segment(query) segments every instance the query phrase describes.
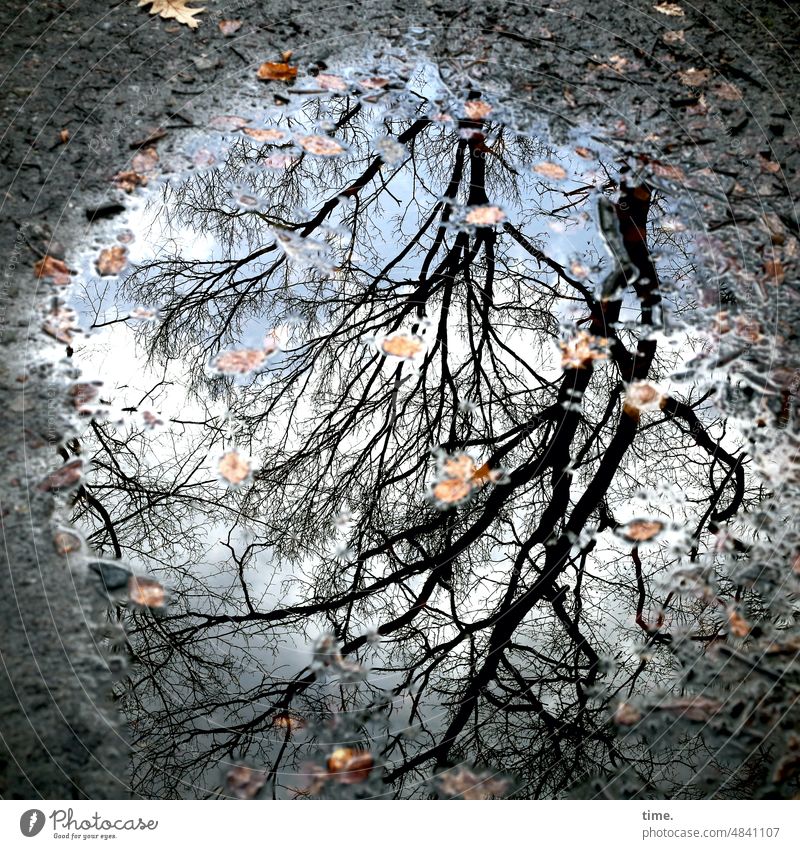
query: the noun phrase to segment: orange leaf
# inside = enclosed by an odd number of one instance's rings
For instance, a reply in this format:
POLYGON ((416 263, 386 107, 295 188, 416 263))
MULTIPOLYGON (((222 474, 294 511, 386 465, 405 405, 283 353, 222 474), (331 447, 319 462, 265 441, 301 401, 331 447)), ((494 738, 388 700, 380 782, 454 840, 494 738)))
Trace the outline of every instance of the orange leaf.
POLYGON ((292 82, 296 78, 298 70, 296 66, 291 66, 285 62, 264 62, 259 68, 257 72, 258 79, 274 81, 292 82))

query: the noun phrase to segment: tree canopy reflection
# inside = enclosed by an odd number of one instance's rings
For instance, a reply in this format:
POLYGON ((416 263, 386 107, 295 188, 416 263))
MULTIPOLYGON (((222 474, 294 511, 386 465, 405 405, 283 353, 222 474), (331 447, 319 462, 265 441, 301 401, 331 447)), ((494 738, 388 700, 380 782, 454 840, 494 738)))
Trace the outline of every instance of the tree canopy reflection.
POLYGON ((626 766, 645 778, 665 771, 678 783, 696 744, 663 751, 620 738, 629 700, 666 686, 678 661, 668 647, 677 637, 700 646, 724 638, 742 594, 722 570, 714 534, 761 494, 746 474, 747 458, 703 391, 669 379, 692 343, 680 320, 693 304, 683 286, 691 261, 664 220, 669 206, 652 183, 631 164, 581 146, 557 147, 508 126, 477 90, 458 98, 414 94, 414 86, 389 81, 303 99, 263 126, 265 142, 243 135, 229 145, 218 167, 202 168, 166 191, 151 230, 152 257, 120 284, 125 301, 158 309, 158 320, 134 331, 146 391, 118 388, 115 400, 160 412, 164 426, 94 420, 87 438, 95 455, 91 491, 105 518, 85 499, 76 506, 96 549, 123 555, 171 586, 172 603, 161 617, 129 611, 129 672, 119 694, 133 732, 133 786, 144 795, 200 795, 219 791, 227 766, 236 761, 265 772, 267 794, 429 795, 468 765, 472 775, 506 775, 486 792, 541 797, 561 796, 582 779, 626 766), (369 750, 376 766, 362 782, 320 777, 333 746, 369 750), (253 471, 239 487, 218 480, 214 462, 225 450, 246 458, 253 471), (686 587, 713 582, 714 597, 686 587))

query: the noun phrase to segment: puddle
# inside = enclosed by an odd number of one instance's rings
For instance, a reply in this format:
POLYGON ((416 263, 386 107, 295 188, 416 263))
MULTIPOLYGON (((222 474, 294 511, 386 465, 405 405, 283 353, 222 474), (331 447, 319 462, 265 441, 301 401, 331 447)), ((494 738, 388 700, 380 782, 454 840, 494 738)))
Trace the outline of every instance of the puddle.
MULTIPOLYGON (((209 117, 209 127, 188 137, 158 177, 156 147, 144 146, 138 165, 150 185, 129 176, 118 181, 132 190, 124 223, 98 225, 98 242, 85 252, 71 301, 81 332, 53 319, 85 376, 73 399, 88 424, 81 440, 89 497, 78 501, 75 513, 128 630, 128 644, 113 649, 128 660, 117 692, 132 736, 131 781, 136 792, 148 797, 271 796, 560 796, 592 776, 647 759, 624 735, 641 718, 640 701, 662 690, 679 665, 673 643, 703 646, 728 625, 745 633, 748 613, 723 569, 738 512, 762 494, 751 474, 743 420, 724 419, 713 392, 727 353, 760 332, 730 313, 712 328, 707 317, 720 309, 699 299, 691 237, 677 191, 591 128, 558 142, 520 122, 494 95, 450 88, 430 64, 401 73, 332 72, 297 82, 277 106, 209 117)), ((666 702, 659 716, 673 717, 678 707, 666 702)))

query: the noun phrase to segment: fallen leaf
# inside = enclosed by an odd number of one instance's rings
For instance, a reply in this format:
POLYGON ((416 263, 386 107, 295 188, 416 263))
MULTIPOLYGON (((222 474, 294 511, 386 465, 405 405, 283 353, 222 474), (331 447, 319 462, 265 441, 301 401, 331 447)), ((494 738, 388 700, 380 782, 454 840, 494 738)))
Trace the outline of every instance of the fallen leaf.
POLYGON ((350 87, 348 83, 341 77, 333 74, 319 73, 315 79, 318 86, 324 90, 331 91, 347 91, 350 87))
POLYGON ((70 137, 70 133, 69 129, 64 129, 60 130, 59 135, 59 140, 61 144, 67 143, 70 137))
POLYGON ((681 29, 682 30, 667 30, 662 35, 662 39, 666 44, 685 43, 685 31, 681 29))
POLYGON ((666 2, 658 4, 653 7, 656 11, 667 16, 680 17, 685 15, 685 13, 681 6, 675 3, 666 2))
POLYGON ((577 155, 584 159, 591 160, 595 158, 594 154, 592 150, 586 147, 581 146, 577 146, 574 150, 577 155))
POLYGON ((435 500, 443 506, 448 506, 457 504, 467 498, 473 492, 473 487, 470 482, 459 478, 446 478, 435 483, 431 489, 431 493, 435 500))
POLYGON ((653 163, 651 167, 653 172, 656 176, 678 182, 685 180, 685 173, 679 166, 675 165, 657 163, 653 163))
POLYGON ((147 176, 132 170, 120 172, 114 176, 113 181, 117 187, 125 192, 130 194, 138 187, 147 185, 148 181, 147 176))
POLYGON ((765 262, 764 267, 768 278, 768 282, 772 284, 779 284, 784 282, 785 276, 785 270, 781 260, 776 258, 774 259, 769 259, 765 262))
POLYGON ((61 555, 66 555, 78 551, 81 547, 81 540, 76 534, 65 531, 57 531, 53 537, 53 542, 56 552, 61 555))
POLYGON ((249 800, 254 798, 265 784, 266 780, 266 773, 243 765, 239 765, 232 768, 228 773, 226 777, 226 781, 228 789, 236 798, 244 800, 249 800))
POLYGON ((281 712, 275 716, 272 723, 273 727, 290 731, 301 730, 306 727, 306 722, 302 718, 287 712, 281 712))
POLYGON ((724 706, 717 700, 701 696, 688 696, 674 699, 654 706, 658 709, 673 713, 694 721, 706 721, 712 716, 720 712, 724 706))
POLYGON ((224 374, 247 374, 257 369, 264 364, 271 351, 264 349, 236 349, 220 353, 210 364, 213 369, 224 374))
POLYGON ((614 714, 614 721, 619 725, 626 726, 630 726, 635 724, 641 720, 642 715, 638 708, 630 703, 622 701, 618 704, 614 714))
POLYGON ((283 141, 288 137, 285 131, 271 128, 263 129, 244 127, 241 131, 259 142, 272 142, 283 141))
POLYGON ((70 277, 72 273, 66 264, 61 260, 46 254, 43 258, 34 264, 34 271, 37 278, 49 278, 57 285, 66 285, 70 283, 70 277))
POLYGON ((286 153, 272 153, 260 162, 263 167, 275 170, 284 170, 288 168, 296 161, 296 157, 286 153))
POLYGON ((497 224, 505 219, 505 212, 499 207, 493 206, 474 207, 466 216, 466 222, 473 225, 481 225, 485 226, 497 224))
POLYGON ((223 36, 228 37, 233 35, 242 27, 242 20, 238 19, 221 19, 218 24, 218 27, 223 36))
POLYGON ((506 779, 496 778, 490 773, 477 773, 462 765, 437 775, 438 794, 452 798, 459 797, 465 800, 483 800, 504 795, 510 789, 510 782, 506 779))
POLYGON ((138 6, 141 7, 151 5, 150 15, 158 15, 164 19, 173 19, 194 29, 199 26, 199 21, 195 20, 195 16, 206 10, 205 7, 197 8, 188 8, 186 4, 192 0, 139 0, 138 6))
POLYGON ((117 275, 127 266, 127 249, 121 245, 117 245, 102 250, 95 262, 95 266, 98 272, 102 276, 112 276, 117 275))
POLYGON ((129 600, 135 604, 145 607, 152 608, 162 608, 166 606, 166 591, 162 584, 156 580, 141 577, 131 576, 128 581, 128 590, 129 600))
POLYGON ((692 67, 677 73, 679 80, 685 85, 692 87, 700 86, 705 83, 711 78, 712 74, 711 69, 697 69, 692 67))
POLYGON ((627 386, 623 407, 627 413, 636 413, 661 409, 666 401, 666 396, 654 385, 646 381, 635 381, 627 386))
POLYGON ((231 485, 238 486, 248 478, 251 471, 251 464, 234 449, 223 454, 218 464, 218 471, 221 477, 231 485))
POLYGON ((414 358, 424 350, 424 342, 420 337, 407 333, 399 332, 388 335, 381 340, 379 346, 381 351, 387 355, 409 360, 414 358))
POLYGON ((83 462, 80 458, 67 463, 58 469, 52 472, 43 479, 38 486, 39 491, 57 491, 75 486, 80 481, 82 473, 83 462))
POLYGON ((78 324, 77 314, 73 309, 63 306, 59 306, 49 311, 45 316, 45 320, 42 326, 43 331, 58 341, 71 346, 73 339, 73 333, 77 330, 78 324))
POLYGON ((533 171, 550 179, 559 180, 564 180, 567 176, 567 172, 563 167, 553 162, 546 161, 537 164, 533 167, 533 171))
POLYGON ((300 146, 311 154, 319 156, 335 156, 344 152, 344 147, 331 137, 318 135, 299 136, 297 141, 300 146))
POLYGON ((585 369, 592 361, 607 359, 607 353, 603 350, 608 344, 608 340, 601 337, 596 337, 586 331, 581 331, 570 339, 559 343, 562 352, 561 365, 562 369, 585 369))
POLYGON ((749 624, 745 618, 735 609, 731 608, 727 612, 730 631, 733 636, 740 638, 744 638, 749 634, 751 629, 749 624))
POLYGON ((155 147, 149 146, 141 149, 132 157, 131 162, 132 170, 138 173, 145 173, 153 171, 159 162, 159 157, 155 147))
POLYGON ((164 424, 163 420, 149 410, 142 411, 142 418, 145 426, 151 429, 160 426, 164 424))
POLYGON ((221 115, 211 118, 208 122, 208 126, 214 129, 234 131, 240 129, 250 123, 250 119, 235 115, 221 115))
POLYGON ((291 82, 295 80, 298 70, 296 66, 292 66, 285 62, 265 62, 258 68, 257 75, 259 79, 270 81, 276 81, 291 82))
POLYGON ((344 784, 353 784, 365 782, 370 774, 374 765, 374 760, 371 754, 367 751, 344 747, 335 748, 327 760, 327 768, 330 775, 338 782, 344 784))
POLYGON ((388 78, 376 76, 363 79, 358 82, 365 88, 374 90, 386 88, 390 82, 388 78))
POLYGON ((658 520, 636 519, 628 523, 622 530, 622 534, 629 540, 637 542, 650 540, 659 534, 664 529, 664 524, 658 520))
POLYGON ((740 89, 734 84, 727 82, 717 84, 713 87, 712 92, 714 95, 721 99, 731 101, 737 101, 742 99, 742 94, 740 89))
POLYGON ((760 154, 758 154, 757 159, 762 173, 770 173, 775 174, 781 171, 780 163, 768 159, 760 154))
POLYGON ((464 103, 464 111, 467 118, 477 121, 486 118, 492 112, 493 108, 489 103, 481 100, 471 100, 464 103))
POLYGON ((94 412, 94 408, 91 404, 99 397, 99 383, 74 383, 68 393, 72 401, 74 407, 79 414, 86 415, 90 414, 94 412))

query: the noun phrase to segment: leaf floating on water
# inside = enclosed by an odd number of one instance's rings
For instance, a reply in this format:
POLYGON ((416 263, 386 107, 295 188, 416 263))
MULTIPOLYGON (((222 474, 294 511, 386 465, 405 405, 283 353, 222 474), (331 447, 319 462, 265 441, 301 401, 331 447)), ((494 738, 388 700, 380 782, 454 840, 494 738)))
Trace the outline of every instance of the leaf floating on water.
POLYGON ((423 352, 425 347, 424 340, 420 337, 410 333, 401 332, 397 332, 382 338, 378 343, 379 350, 386 355, 408 360, 413 360, 423 352))
POLYGON ((315 81, 318 86, 324 90, 341 92, 346 91, 350 88, 349 84, 341 77, 336 75, 324 73, 320 73, 315 77, 315 81))
POLYGON ((646 541, 652 539, 662 532, 665 527, 663 523, 657 520, 641 519, 635 519, 625 525, 621 530, 622 535, 629 540, 637 542, 646 541))
POLYGON ((78 330, 78 320, 77 313, 71 308, 64 306, 59 306, 49 311, 45 316, 45 320, 42 326, 43 331, 58 341, 68 345, 72 344, 73 338, 73 334, 78 330))
POLYGON ((337 156, 345 152, 345 148, 335 139, 328 136, 316 135, 306 135, 297 137, 298 144, 305 150, 313 155, 326 157, 333 156, 337 156))
POLYGON ((292 82, 296 78, 298 70, 296 66, 292 66, 283 60, 282 62, 265 62, 258 68, 257 75, 259 79, 269 81, 275 81, 292 82))
POLYGON ((301 730, 306 727, 306 722, 299 716, 284 711, 275 716, 272 723, 273 727, 291 732, 301 730))
POLYGON ((550 179, 557 180, 564 180, 567 176, 567 171, 561 166, 556 163, 549 161, 545 161, 533 166, 532 170, 537 173, 550 179))
POLYGON ((482 773, 476 772, 464 766, 459 766, 439 774, 436 778, 436 784, 439 795, 451 798, 460 798, 466 800, 484 800, 494 797, 501 797, 510 790, 511 783, 508 779, 496 778, 490 773, 482 773))
POLYGON ((470 482, 459 478, 447 478, 437 482, 433 486, 431 492, 436 504, 443 508, 456 505, 462 502, 470 496, 473 490, 473 487, 470 482))
POLYGON ((87 415, 95 413, 95 405, 91 404, 98 399, 100 383, 74 383, 69 391, 69 396, 71 397, 73 405, 77 412, 82 415, 87 415))
POLYGON ((469 224, 483 226, 489 226, 498 224, 506 218, 505 212, 499 206, 482 206, 472 208, 468 213, 465 221, 469 224))
POLYGON ((376 152, 387 165, 397 165, 405 158, 408 153, 407 148, 393 137, 384 137, 373 140, 373 147, 376 152))
POLYGON ((493 107, 487 102, 480 100, 471 100, 465 102, 464 107, 465 114, 468 119, 478 121, 484 119, 493 111, 493 107))
POLYGON ((80 550, 81 546, 81 539, 74 533, 67 531, 57 531, 53 537, 53 542, 56 552, 61 555, 66 555, 74 552, 80 550))
POLYGON ((347 747, 335 748, 328 758, 326 764, 328 772, 333 779, 342 784, 355 784, 365 782, 369 777, 374 765, 374 759, 370 752, 347 747))
POLYGON ((224 481, 233 486, 238 486, 248 479, 252 470, 250 462, 235 450, 231 450, 224 453, 220 459, 217 467, 219 474, 224 481))
POLYGON ((214 129, 225 131, 233 131, 241 129, 250 123, 250 119, 235 115, 220 115, 214 117, 208 121, 208 126, 214 129))
POLYGON ((273 153, 262 160, 260 164, 264 167, 275 170, 284 170, 290 167, 293 163, 297 161, 296 157, 286 153, 273 153))
POLYGON ((729 608, 727 612, 728 621, 731 634, 736 637, 743 638, 750 635, 751 627, 748 621, 734 608, 729 608))
POLYGON ((266 773, 261 770, 255 770, 242 764, 231 768, 226 777, 227 788, 234 797, 243 800, 254 799, 266 782, 266 773))
POLYGON ((133 192, 136 188, 146 186, 148 182, 147 176, 132 170, 128 170, 117 173, 114 177, 113 181, 116 187, 129 194, 133 192))
POLYGON ((438 476, 431 487, 430 496, 435 506, 442 510, 448 509, 464 502, 488 482, 500 482, 503 478, 503 472, 498 469, 491 469, 487 463, 479 465, 471 455, 465 452, 460 452, 450 455, 441 453, 438 459, 438 476))
POLYGON ((675 3, 664 2, 653 6, 654 10, 667 16, 680 17, 685 15, 683 8, 675 3))
POLYGON ((386 88, 391 81, 387 77, 375 76, 359 80, 359 84, 366 89, 375 90, 386 88))
POLYGON ((662 409, 667 400, 666 396, 653 384, 647 381, 636 381, 627 385, 623 408, 626 413, 636 415, 642 412, 662 409))
POLYGON ((641 721, 642 715, 638 708, 631 703, 622 701, 618 704, 614 714, 614 720, 618 725, 627 726, 631 726, 641 721))
POLYGON ((142 418, 145 425, 148 429, 152 429, 156 427, 161 426, 164 424, 163 420, 149 410, 142 411, 142 418))
POLYGON ((134 603, 143 607, 154 608, 165 608, 167 601, 166 591, 161 583, 153 579, 134 576, 130 576, 128 583, 128 592, 129 600, 134 603))
POLYGON ((243 127, 242 132, 259 142, 278 142, 287 140, 287 133, 283 130, 271 128, 262 129, 247 127, 243 127))
POLYGON ((155 147, 149 146, 138 151, 131 159, 132 170, 138 173, 147 173, 153 171, 156 167, 159 161, 159 157, 155 147))
POLYGON ((255 371, 264 365, 271 351, 264 349, 239 349, 221 352, 211 363, 211 369, 223 374, 235 374, 244 375, 255 371))
POLYGON ((50 278, 55 285, 68 285, 70 282, 70 278, 73 273, 63 261, 47 254, 34 264, 34 271, 37 278, 50 278))
POLYGON ((607 350, 608 340, 603 337, 596 337, 586 331, 581 331, 570 339, 559 343, 562 351, 561 365, 562 369, 585 369, 595 360, 604 360, 608 358, 607 350))
POLYGON ((224 37, 229 37, 235 34, 242 26, 242 20, 238 19, 221 19, 218 23, 219 30, 224 37))
POLYGON ((67 463, 58 469, 52 472, 39 483, 38 488, 41 491, 58 491, 70 488, 79 483, 82 475, 83 462, 80 458, 67 463))
POLYGON ((118 245, 102 250, 95 262, 96 269, 101 276, 113 276, 117 275, 126 267, 128 260, 127 250, 124 246, 118 245))
POLYGON ((139 0, 138 6, 141 7, 151 5, 150 15, 158 15, 164 19, 175 19, 179 24, 184 24, 193 29, 197 28, 200 22, 195 19, 195 16, 205 11, 205 7, 197 8, 187 7, 187 3, 192 0, 139 0))

